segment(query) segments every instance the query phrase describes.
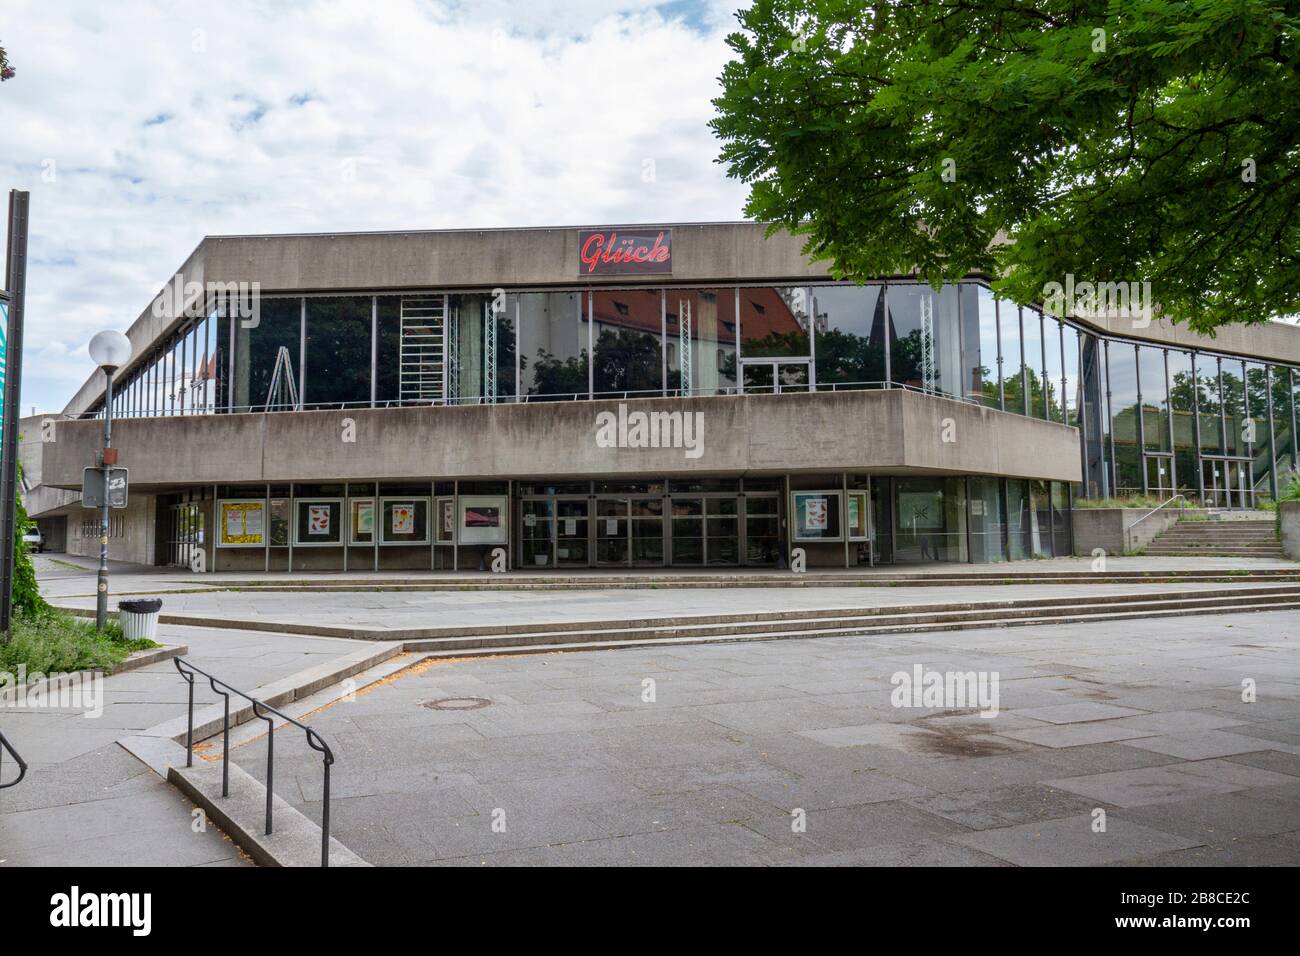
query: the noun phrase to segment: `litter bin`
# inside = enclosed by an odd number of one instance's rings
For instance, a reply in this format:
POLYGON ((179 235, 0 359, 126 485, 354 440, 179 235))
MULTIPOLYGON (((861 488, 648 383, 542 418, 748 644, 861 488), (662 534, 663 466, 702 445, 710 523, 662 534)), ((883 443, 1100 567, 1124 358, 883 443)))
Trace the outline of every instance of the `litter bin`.
POLYGON ((162 601, 156 598, 122 601, 118 603, 119 615, 125 638, 129 640, 142 639, 155 640, 162 601))

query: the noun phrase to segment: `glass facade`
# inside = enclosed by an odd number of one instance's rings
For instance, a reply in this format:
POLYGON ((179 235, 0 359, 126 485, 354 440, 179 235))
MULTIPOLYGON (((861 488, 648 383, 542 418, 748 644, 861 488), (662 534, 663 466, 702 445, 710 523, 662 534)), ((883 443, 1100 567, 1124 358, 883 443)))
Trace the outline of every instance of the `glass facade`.
MULTIPOLYGON (((1223 507, 1248 507, 1276 493, 1280 477, 1300 464, 1296 438, 1300 375, 1294 367, 1104 336, 1028 307, 996 299, 984 283, 971 281, 936 290, 913 281, 879 283, 488 292, 262 298, 256 323, 214 313, 185 321, 115 383, 114 416, 133 417, 428 404, 480 403, 904 387, 1078 427, 1084 480, 1076 493, 1090 497, 1181 494, 1223 507)), ((1016 508, 1014 493, 993 516, 1008 527, 1009 553, 1033 553, 1034 523, 1050 515, 1050 506, 1016 508)), ((920 552, 920 540, 904 535, 903 547, 920 552)))

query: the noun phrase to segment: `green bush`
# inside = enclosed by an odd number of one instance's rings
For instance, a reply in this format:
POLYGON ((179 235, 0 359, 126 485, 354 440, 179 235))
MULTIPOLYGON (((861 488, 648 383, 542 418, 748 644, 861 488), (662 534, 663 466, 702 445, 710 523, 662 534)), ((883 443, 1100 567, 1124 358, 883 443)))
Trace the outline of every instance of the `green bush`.
POLYGON ((111 672, 132 652, 159 646, 148 639, 126 641, 118 621, 109 620, 103 633, 96 632, 93 621, 76 617, 65 612, 50 609, 36 614, 16 614, 11 622, 10 642, 0 645, 0 670, 15 674, 20 665, 25 665, 27 673, 69 672, 86 669, 93 669, 111 672))
MULTIPOLYGON (((47 612, 51 609, 40 594, 33 563, 27 551, 27 545, 22 539, 33 524, 26 512, 20 499, 16 504, 14 555, 14 571, 12 607, 15 614, 35 615, 47 612)), ((20 462, 17 468, 17 486, 22 487, 22 467, 20 462)))

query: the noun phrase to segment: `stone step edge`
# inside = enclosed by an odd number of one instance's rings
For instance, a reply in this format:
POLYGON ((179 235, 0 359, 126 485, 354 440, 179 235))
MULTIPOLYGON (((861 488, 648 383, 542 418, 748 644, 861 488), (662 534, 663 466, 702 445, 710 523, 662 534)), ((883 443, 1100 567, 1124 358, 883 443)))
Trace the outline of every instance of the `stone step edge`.
MULTIPOLYGON (((955 619, 974 624, 1031 618, 1040 622, 1105 618, 1112 614, 1141 609, 1158 612, 1164 610, 1217 608, 1213 598, 1171 598, 1166 601, 1119 602, 1095 606, 1097 610, 1073 611, 1079 605, 1060 605, 1062 610, 1055 613, 1051 607, 991 607, 980 617, 971 617, 970 611, 917 611, 907 614, 883 614, 873 617, 770 621, 760 619, 753 622, 759 633, 767 631, 814 637, 855 633, 861 628, 888 630, 893 627, 926 624, 941 627, 955 619), (787 627, 796 624, 823 624, 811 627, 787 627)), ((561 644, 578 644, 601 641, 657 640, 662 637, 708 637, 740 632, 743 622, 692 627, 631 628, 585 631, 539 631, 498 635, 468 635, 406 641, 406 648, 423 652, 454 648, 475 649, 511 646, 514 640, 522 646, 549 638, 558 640, 562 633, 570 638, 561 644), (630 637, 616 637, 620 633, 629 633, 630 637)), ((1290 607, 1292 601, 1300 601, 1300 592, 1262 595, 1246 604, 1253 607, 1274 604, 1290 607)))
POLYGON ((799 632, 785 633, 777 632, 755 635, 726 635, 710 637, 667 638, 566 644, 460 649, 426 652, 430 659, 461 658, 465 659, 536 654, 628 649, 665 646, 714 644, 791 639, 819 639, 906 633, 928 633, 986 628, 1030 626, 1075 623, 1099 623, 1156 617, 1194 616, 1234 613, 1252 613, 1296 609, 1300 609, 1300 601, 1293 603, 1214 609, 1202 608, 1149 612, 1138 614, 1115 614, 1038 619, 1009 619, 1000 621, 961 622, 929 625, 925 624, 901 626, 894 628, 864 628, 847 633, 825 634, 799 632))
MULTIPOLYGON (((204 811, 210 819, 261 866, 280 867, 304 867, 321 865, 322 827, 277 795, 273 795, 273 833, 264 833, 266 787, 232 761, 229 768, 229 796, 222 797, 222 768, 220 764, 202 764, 187 768, 174 766, 169 768, 167 780, 204 811)), ((334 867, 370 867, 369 863, 331 836, 329 843, 329 866, 334 867)))
MULTIPOLYGON (((371 641, 416 641, 464 635, 466 628, 457 626, 447 627, 392 629, 353 628, 286 622, 205 617, 200 615, 161 615, 161 622, 177 625, 304 635, 371 641)), ((883 605, 872 608, 853 607, 770 612, 769 620, 879 614, 887 610, 930 612, 941 610, 964 611, 1041 606, 1048 606, 1067 600, 1093 604, 1124 599, 1131 601, 1171 597, 1171 592, 1150 591, 1125 595, 1099 595, 1075 598, 1061 596, 1016 598, 991 601, 953 602, 928 606, 912 605, 883 605)), ((559 632, 583 630, 624 629, 635 627, 708 625, 750 620, 754 615, 738 614, 711 614, 662 617, 579 621, 559 621, 547 626, 536 623, 491 625, 475 629, 474 633, 481 636, 532 633, 540 626, 559 632)), ((1229 589, 1206 589, 1198 594, 1203 597, 1228 596, 1244 593, 1283 593, 1293 588, 1297 582, 1263 581, 1256 583, 1246 580, 1244 575, 1227 575, 1223 581, 1169 583, 1207 583, 1240 585, 1229 589)))

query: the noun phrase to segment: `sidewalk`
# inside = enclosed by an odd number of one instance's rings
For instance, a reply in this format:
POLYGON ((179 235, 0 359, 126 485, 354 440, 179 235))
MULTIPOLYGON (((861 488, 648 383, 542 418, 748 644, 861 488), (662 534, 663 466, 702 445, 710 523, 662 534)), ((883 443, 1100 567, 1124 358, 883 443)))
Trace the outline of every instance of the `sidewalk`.
MULTIPOLYGON (((116 740, 186 713, 187 686, 170 660, 104 679, 104 713, 95 719, 64 710, 0 707, 0 727, 29 765, 28 776, 17 786, 0 791, 0 866, 37 865, 244 865, 248 860, 214 825, 195 833, 192 804, 162 778, 116 744, 116 740)), ((160 643, 189 645, 187 658, 238 687, 248 690, 368 645, 351 641, 164 625, 160 630, 160 643)), ((204 685, 196 684, 196 707, 220 699, 204 685)), ((6 762, 5 779, 13 779, 13 762, 6 762)))

